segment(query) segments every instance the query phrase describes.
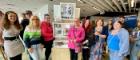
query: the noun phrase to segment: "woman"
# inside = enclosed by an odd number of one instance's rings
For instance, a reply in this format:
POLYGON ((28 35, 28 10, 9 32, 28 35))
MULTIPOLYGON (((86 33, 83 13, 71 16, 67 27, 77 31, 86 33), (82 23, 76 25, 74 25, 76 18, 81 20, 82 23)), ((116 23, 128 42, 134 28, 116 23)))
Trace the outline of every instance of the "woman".
POLYGON ((53 29, 51 21, 49 14, 45 14, 44 17, 44 21, 42 21, 41 26, 41 34, 44 41, 45 50, 45 54, 46 60, 50 60, 49 59, 51 52, 52 47, 54 39, 55 39, 53 35, 53 29))
POLYGON ((113 31, 112 29, 111 34, 110 32, 107 40, 107 41, 109 52, 110 60, 124 60, 124 57, 128 55, 129 49, 129 34, 127 30, 123 28, 122 27, 122 22, 120 21, 116 21, 113 26, 113 31))
MULTIPOLYGON (((108 23, 106 27, 108 31, 107 37, 108 36, 108 34, 112 31, 113 27, 113 23, 112 19, 109 19, 108 23)), ((102 53, 108 53, 107 40, 107 39, 106 37, 105 42, 103 46, 104 52, 102 53)))
POLYGON ((102 60, 102 47, 104 43, 105 37, 106 39, 107 30, 104 26, 103 28, 104 23, 103 19, 99 18, 98 20, 97 18, 95 29, 94 30, 95 40, 93 40, 97 43, 95 43, 91 46, 90 59, 91 60, 102 60))
POLYGON ((41 44, 42 42, 41 35, 40 22, 39 18, 36 16, 32 16, 30 20, 29 26, 27 26, 24 32, 23 41, 24 39, 27 48, 29 52, 29 53, 33 59, 34 60, 41 60, 41 54, 40 54, 43 48, 43 45, 41 44))
POLYGON ((4 47, 6 55, 8 56, 10 60, 22 60, 22 54, 24 50, 24 47, 22 43, 19 38, 19 34, 22 28, 20 24, 19 23, 18 17, 16 13, 13 11, 10 11, 6 12, 4 17, 2 29, 1 34, 2 36, 0 38, 2 43, 2 40, 4 40, 4 47), (3 35, 4 38, 2 38, 3 35))
POLYGON ((71 27, 68 32, 67 39, 68 37, 68 46, 70 50, 70 54, 71 60, 78 60, 78 53, 80 52, 81 48, 82 40, 83 40, 85 36, 85 32, 80 23, 80 20, 79 19, 75 19, 74 22, 74 26, 71 26, 71 27))
POLYGON ((108 32, 110 32, 113 28, 113 23, 112 19, 109 19, 107 27, 108 28, 108 32))
POLYGON ((93 28, 92 23, 89 19, 91 18, 89 17, 88 17, 83 21, 83 25, 82 25, 85 31, 85 36, 84 40, 82 44, 83 44, 82 51, 83 60, 89 60, 90 51, 91 45, 95 43, 93 40, 94 36, 93 38, 93 33, 91 33, 93 28))
POLYGON ((140 19, 139 21, 138 19, 137 26, 133 31, 132 35, 133 41, 132 39, 133 45, 131 51, 131 55, 130 53, 131 57, 130 55, 131 59, 132 60, 139 60, 137 59, 138 57, 138 52, 140 52, 140 19))

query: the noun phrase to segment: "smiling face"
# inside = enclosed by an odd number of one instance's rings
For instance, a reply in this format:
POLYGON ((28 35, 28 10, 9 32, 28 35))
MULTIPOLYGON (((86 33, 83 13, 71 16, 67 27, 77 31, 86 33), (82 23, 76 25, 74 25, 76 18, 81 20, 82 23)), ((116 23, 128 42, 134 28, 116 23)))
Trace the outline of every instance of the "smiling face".
POLYGON ((96 26, 103 26, 103 20, 100 19, 96 21, 96 26))
POLYGON ((91 21, 87 20, 85 22, 85 28, 87 28, 89 26, 90 22, 91 21))
POLYGON ((9 13, 8 16, 8 20, 11 22, 9 23, 14 23, 17 19, 17 15, 14 13, 9 13))
POLYGON ((32 22, 31 22, 33 26, 39 26, 39 22, 40 24, 39 19, 37 16, 32 16, 31 19, 32 22))
POLYGON ((74 21, 74 25, 77 26, 81 25, 80 24, 80 20, 79 19, 75 19, 74 21))
POLYGON ((117 30, 115 29, 120 29, 122 26, 122 22, 118 21, 116 21, 113 26, 114 29, 117 30))
POLYGON ((45 15, 44 20, 50 23, 51 19, 50 21, 50 16, 46 16, 45 15))

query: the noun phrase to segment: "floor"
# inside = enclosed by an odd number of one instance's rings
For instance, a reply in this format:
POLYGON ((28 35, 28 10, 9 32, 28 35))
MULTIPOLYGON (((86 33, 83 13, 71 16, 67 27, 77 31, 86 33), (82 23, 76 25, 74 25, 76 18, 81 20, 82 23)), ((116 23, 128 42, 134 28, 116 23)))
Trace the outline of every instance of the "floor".
MULTIPOLYGON (((23 55, 23 60, 29 60, 29 58, 26 52, 24 52, 23 55)), ((104 54, 103 60, 108 60, 108 54, 104 54)), ((0 60, 4 60, 1 53, 0 54, 0 60)), ((63 53, 64 52, 60 52, 58 53, 63 53)), ((57 55, 55 54, 55 56, 59 56, 57 55)), ((41 59, 44 60, 44 58, 41 59)), ((52 55, 53 55, 53 54, 52 53, 52 55)), ((59 54, 59 55, 60 55, 61 54, 59 54)), ((51 59, 50 58, 50 60, 51 60, 51 59)), ((58 59, 57 58, 57 60, 58 60, 58 59)), ((127 59, 126 58, 126 60, 127 60, 127 59)))

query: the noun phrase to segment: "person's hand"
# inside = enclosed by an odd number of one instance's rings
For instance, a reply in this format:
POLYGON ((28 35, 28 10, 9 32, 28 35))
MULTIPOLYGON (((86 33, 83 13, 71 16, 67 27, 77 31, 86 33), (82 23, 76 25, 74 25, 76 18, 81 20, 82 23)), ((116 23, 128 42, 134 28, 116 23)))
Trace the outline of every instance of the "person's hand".
POLYGON ((33 52, 33 48, 29 48, 28 50, 31 54, 33 52))
POLYGON ((100 35, 100 33, 98 32, 93 33, 96 35, 100 35))
POLYGON ((2 39, 0 39, 0 45, 1 47, 4 43, 4 40, 2 39))

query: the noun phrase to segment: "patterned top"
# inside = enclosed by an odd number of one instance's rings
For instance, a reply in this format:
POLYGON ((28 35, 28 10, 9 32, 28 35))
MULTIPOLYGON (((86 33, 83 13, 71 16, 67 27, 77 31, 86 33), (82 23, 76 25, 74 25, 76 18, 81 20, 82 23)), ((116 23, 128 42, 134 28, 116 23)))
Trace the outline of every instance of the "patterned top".
POLYGON ((30 48, 32 44, 33 45, 41 43, 41 30, 39 29, 34 29, 29 27, 25 27, 27 28, 25 29, 23 39, 25 43, 27 48, 30 48))

